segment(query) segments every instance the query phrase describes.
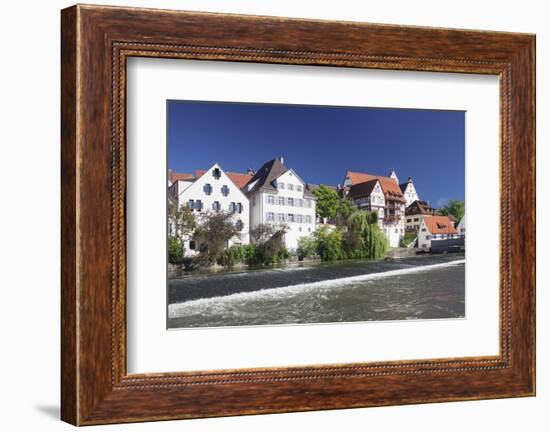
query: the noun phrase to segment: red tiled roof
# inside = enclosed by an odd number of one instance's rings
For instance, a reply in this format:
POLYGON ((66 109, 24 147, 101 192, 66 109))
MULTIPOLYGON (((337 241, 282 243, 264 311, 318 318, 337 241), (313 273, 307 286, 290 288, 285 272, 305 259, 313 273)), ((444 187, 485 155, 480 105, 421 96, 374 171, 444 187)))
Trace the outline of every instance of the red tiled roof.
POLYGON ((252 177, 251 175, 247 174, 232 172, 227 172, 228 177, 241 189, 245 187, 251 179, 252 177))
POLYGON ((190 173, 180 173, 170 172, 169 176, 170 181, 173 182, 180 180, 185 180, 194 179, 194 175, 190 173))
MULTIPOLYGON (((249 174, 247 174, 232 172, 226 172, 227 175, 237 187, 241 189, 246 186, 246 185, 250 180, 253 177, 249 174)), ((205 174, 206 170, 195 170, 195 177, 198 178, 205 174)))
POLYGON ((456 234, 457 232, 451 220, 446 216, 425 215, 423 218, 426 225, 431 234, 456 234))
POLYGON ((352 185, 358 184, 376 179, 379 180, 383 191, 386 198, 389 199, 397 200, 402 202, 406 202, 402 192, 399 186, 395 180, 389 177, 379 176, 366 173, 362 173, 349 171, 346 174, 346 179, 349 179, 352 185))

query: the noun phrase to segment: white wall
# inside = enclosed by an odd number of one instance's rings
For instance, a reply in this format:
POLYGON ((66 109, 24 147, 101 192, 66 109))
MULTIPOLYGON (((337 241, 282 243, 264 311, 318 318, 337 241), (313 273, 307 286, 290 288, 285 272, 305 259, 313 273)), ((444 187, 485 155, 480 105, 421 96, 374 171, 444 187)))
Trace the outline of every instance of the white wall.
MULTIPOLYGON (((69 430, 73 428, 57 420, 59 401, 59 76, 59 10, 72 2, 55 0, 45 2, 31 1, 25 2, 4 2, 2 33, 4 61, 1 68, 2 112, 0 175, 3 205, 0 214, 0 230, 2 241, 0 283, 4 296, 0 315, 4 349, 0 364, 4 372, 0 391, 3 399, 9 400, 0 420, 3 429, 69 430), (30 197, 20 187, 21 177, 30 175, 41 184, 41 193, 30 197)), ((532 398, 332 411, 99 427, 95 430, 254 430, 305 429, 328 430, 400 429, 430 431, 434 430, 461 431, 486 427, 503 431, 522 429, 545 430, 550 420, 548 406, 550 402, 550 318, 546 311, 550 306, 549 295, 544 287, 550 283, 548 265, 543 264, 549 260, 550 227, 540 222, 538 228, 538 364, 538 398, 532 398)), ((549 133, 550 127, 544 119, 550 117, 549 76, 550 30, 545 2, 532 0, 483 2, 467 0, 449 6, 437 1, 361 2, 350 0, 316 2, 289 0, 240 1, 236 0, 116 0, 101 0, 101 4, 112 4, 240 13, 367 21, 387 23, 514 31, 537 32, 537 81, 538 143, 538 220, 549 219, 550 195, 542 191, 550 185, 550 172, 539 167, 550 164, 549 133)))

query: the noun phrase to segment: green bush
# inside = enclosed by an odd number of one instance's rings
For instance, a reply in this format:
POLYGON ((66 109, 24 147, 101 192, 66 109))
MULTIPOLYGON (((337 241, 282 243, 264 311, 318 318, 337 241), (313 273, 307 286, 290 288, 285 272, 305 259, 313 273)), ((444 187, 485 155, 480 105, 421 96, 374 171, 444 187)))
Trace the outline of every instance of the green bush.
POLYGON ((300 260, 311 257, 315 256, 317 251, 317 245, 315 237, 311 235, 303 236, 298 239, 298 246, 296 252, 297 255, 300 260))
POLYGON ((184 248, 183 244, 181 240, 175 237, 168 237, 168 259, 169 263, 174 264, 179 264, 183 263, 184 259, 184 248))
POLYGON ((332 231, 324 227, 315 232, 315 236, 317 248, 317 253, 323 261, 332 261, 342 259, 344 256, 342 245, 343 234, 339 228, 332 231))
POLYGON ((401 240, 400 243, 400 247, 408 247, 417 237, 416 233, 412 232, 406 232, 404 236, 401 240))

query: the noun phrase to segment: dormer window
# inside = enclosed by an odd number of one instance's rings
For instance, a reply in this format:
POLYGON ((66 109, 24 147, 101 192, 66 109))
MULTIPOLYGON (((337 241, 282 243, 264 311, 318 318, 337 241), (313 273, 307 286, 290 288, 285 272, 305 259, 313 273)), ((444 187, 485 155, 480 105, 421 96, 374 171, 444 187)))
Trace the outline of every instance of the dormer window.
POLYGON ((208 183, 204 185, 203 190, 206 195, 211 195, 212 191, 212 186, 208 183))
POLYGON ((227 185, 223 185, 221 189, 222 195, 224 196, 228 196, 229 192, 229 187, 227 185))
POLYGON ((221 175, 221 170, 218 168, 214 168, 212 172, 214 178, 216 179, 220 179, 221 175))

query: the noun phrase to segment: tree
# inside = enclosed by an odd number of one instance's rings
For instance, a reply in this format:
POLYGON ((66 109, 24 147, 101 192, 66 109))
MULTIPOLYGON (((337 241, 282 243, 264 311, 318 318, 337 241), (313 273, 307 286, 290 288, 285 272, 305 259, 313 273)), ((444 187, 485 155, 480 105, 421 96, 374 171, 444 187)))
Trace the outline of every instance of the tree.
POLYGON ((350 199, 346 198, 338 200, 336 208, 336 214, 334 218, 335 224, 338 226, 346 226, 348 220, 353 213, 359 211, 357 207, 353 203, 350 199))
POLYGON ((465 212, 465 205, 464 201, 457 200, 453 199, 450 199, 447 204, 443 206, 439 209, 439 213, 443 215, 453 215, 455 218, 458 223, 464 216, 465 212))
POLYGON ((317 247, 317 252, 322 261, 332 261, 342 259, 344 255, 342 247, 342 230, 338 228, 332 231, 326 227, 322 227, 315 232, 315 236, 317 247))
POLYGON ((317 197, 316 206, 316 214, 321 218, 331 218, 335 217, 338 200, 338 196, 337 192, 333 189, 324 185, 320 185, 317 189, 313 190, 313 194, 317 197))
POLYGON ((270 224, 262 224, 257 224, 257 226, 250 230, 250 234, 251 238, 255 243, 260 244, 265 243, 269 239, 275 234, 276 230, 275 226, 270 224))
POLYGON ((199 241, 200 245, 199 250, 199 260, 204 263, 213 264, 221 260, 227 243, 231 239, 235 237, 240 237, 240 231, 233 221, 233 213, 221 211, 217 213, 211 213, 209 212, 202 214, 200 223, 195 232, 195 236, 199 241))
POLYGON ((168 259, 169 263, 174 264, 179 264, 183 263, 184 257, 184 249, 182 241, 178 238, 174 237, 168 237, 168 259))
POLYGON ((170 200, 168 201, 168 219, 170 228, 168 238, 168 259, 170 263, 179 264, 183 262, 184 252, 184 242, 188 237, 192 235, 196 227, 196 220, 192 210, 186 207, 181 207, 176 203, 170 200))
POLYGON ((288 258, 290 254, 286 248, 284 241, 284 235, 287 230, 287 225, 276 226, 269 224, 258 224, 250 233, 254 243, 254 253, 248 257, 248 263, 251 265, 266 265, 280 262, 288 258))
POLYGON ((195 231, 197 225, 195 216, 192 210, 185 206, 178 206, 178 204, 172 201, 169 201, 168 206, 168 218, 171 224, 171 228, 170 236, 177 238, 182 242, 195 231))
POLYGON ((388 243, 387 239, 379 227, 377 221, 378 216, 376 212, 358 211, 351 215, 348 221, 347 230, 344 235, 344 249, 348 257, 355 258, 379 259, 385 256, 388 248, 388 243))
POLYGON ((303 236, 298 239, 298 246, 296 251, 299 259, 301 260, 305 258, 314 256, 316 253, 317 246, 316 242, 315 237, 311 235, 306 235, 308 236, 303 236))

